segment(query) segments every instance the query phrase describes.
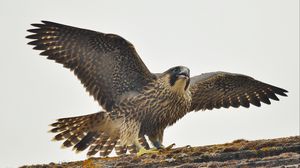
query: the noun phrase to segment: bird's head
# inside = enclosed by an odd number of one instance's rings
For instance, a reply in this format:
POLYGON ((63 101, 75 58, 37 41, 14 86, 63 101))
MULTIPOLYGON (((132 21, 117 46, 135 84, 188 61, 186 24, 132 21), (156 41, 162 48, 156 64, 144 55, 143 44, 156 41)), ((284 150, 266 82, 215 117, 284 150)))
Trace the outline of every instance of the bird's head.
POLYGON ((167 78, 168 83, 170 86, 172 90, 179 91, 185 91, 188 89, 190 82, 190 71, 187 67, 181 66, 178 66, 171 68, 164 72, 164 76, 168 77, 167 78))

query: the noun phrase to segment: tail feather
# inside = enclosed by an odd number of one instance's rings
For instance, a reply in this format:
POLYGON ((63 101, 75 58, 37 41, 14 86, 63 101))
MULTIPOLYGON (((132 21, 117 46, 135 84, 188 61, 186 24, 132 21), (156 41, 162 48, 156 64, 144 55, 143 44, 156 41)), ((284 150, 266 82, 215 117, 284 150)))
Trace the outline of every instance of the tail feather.
POLYGON ((104 134, 106 133, 102 133, 93 144, 92 143, 89 149, 87 154, 88 156, 92 156, 99 152, 102 148, 106 142, 109 137, 106 135, 104 134))
POLYGON ((108 156, 112 151, 115 146, 117 140, 115 139, 108 138, 106 142, 103 146, 100 151, 100 156, 108 156))
POLYGON ((96 124, 91 124, 89 121, 95 116, 98 118, 103 118, 104 112, 98 112, 100 113, 96 113, 88 115, 77 117, 64 118, 58 119, 56 123, 51 124, 54 128, 50 130, 50 132, 55 133, 59 133, 54 138, 54 140, 58 140, 69 139, 70 141, 75 137, 73 136, 81 137, 88 133, 89 131, 94 129, 95 125, 96 124))
POLYGON ((121 143, 120 139, 119 139, 116 144, 115 147, 115 151, 117 155, 125 155, 127 151, 127 147, 126 146, 122 146, 121 143))
MULTIPOLYGON (((52 139, 59 141, 64 140, 62 147, 72 147, 77 152, 83 151, 88 148, 87 156, 92 156, 99 152, 100 156, 104 157, 110 154, 114 148, 117 155, 123 155, 127 153, 128 150, 131 153, 137 153, 135 145, 127 146, 122 146, 120 142, 119 135, 109 135, 105 129, 113 128, 114 126, 108 114, 104 111, 96 113, 82 116, 59 119, 54 123, 49 126, 55 127, 50 130, 50 132, 58 134, 52 139)), ((139 140, 142 146, 149 150, 149 146, 144 136, 140 136, 139 140)))
POLYGON ((66 139, 62 145, 64 147, 70 147, 76 145, 79 141, 80 143, 81 138, 80 140, 81 137, 76 134, 75 135, 71 135, 67 140, 66 139))
POLYGON ((75 150, 79 152, 79 151, 83 151, 84 150, 92 144, 96 139, 97 136, 98 138, 99 134, 96 132, 90 132, 82 138, 74 147, 75 150))
POLYGON ((52 140, 53 140, 56 141, 54 140, 59 141, 64 139, 68 139, 71 135, 72 137, 71 131, 69 130, 67 130, 63 132, 56 135, 52 140))
MULTIPOLYGON (((86 134, 86 130, 82 129, 81 131, 80 126, 81 125, 77 125, 72 128, 73 127, 66 127, 66 130, 61 130, 64 131, 58 134, 54 137, 54 140, 59 140, 68 139, 70 140, 74 138, 74 136, 80 138, 81 138, 86 134)), ((56 133, 58 132, 55 132, 51 130, 51 132, 56 133)), ((55 129, 55 131, 57 130, 59 129, 55 129)))

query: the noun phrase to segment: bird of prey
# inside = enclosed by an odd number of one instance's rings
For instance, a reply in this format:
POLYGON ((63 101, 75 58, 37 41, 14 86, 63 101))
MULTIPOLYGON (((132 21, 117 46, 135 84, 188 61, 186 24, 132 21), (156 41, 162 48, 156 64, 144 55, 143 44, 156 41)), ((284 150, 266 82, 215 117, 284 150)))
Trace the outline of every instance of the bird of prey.
POLYGON ((171 125, 191 111, 207 110, 241 106, 248 108, 251 104, 259 107, 262 103, 271 104, 270 99, 279 100, 276 95, 286 96, 286 90, 254 79, 246 75, 224 72, 215 72, 202 74, 194 77, 190 77, 190 70, 183 66, 176 66, 158 74, 150 72, 141 59, 132 44, 124 38, 114 34, 108 34, 42 20, 42 23, 32 24, 34 28, 27 30, 33 34, 27 36, 27 38, 34 39, 27 44, 34 45, 33 49, 42 50, 40 54, 60 64, 74 72, 86 89, 102 107, 103 111, 87 115, 60 119, 53 123, 51 132, 57 133, 53 140, 64 140, 63 146, 70 147, 77 151, 83 151, 89 147, 87 155, 91 156, 99 152, 101 156, 107 156, 115 148, 117 154, 124 154, 128 151, 135 152, 139 155, 146 153, 151 153, 164 148, 162 142, 165 128, 171 125), (146 135, 155 148, 150 150, 145 137, 146 135))

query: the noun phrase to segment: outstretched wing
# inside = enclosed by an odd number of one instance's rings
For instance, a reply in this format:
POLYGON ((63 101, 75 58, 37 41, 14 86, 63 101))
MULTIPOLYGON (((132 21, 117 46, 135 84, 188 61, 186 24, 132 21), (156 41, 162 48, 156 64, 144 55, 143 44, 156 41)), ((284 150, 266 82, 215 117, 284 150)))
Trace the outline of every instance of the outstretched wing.
POLYGON ((121 37, 113 34, 106 34, 102 33, 78 28, 51 22, 46 21, 42 21, 42 24, 31 24, 36 28, 27 31, 34 33, 26 37, 35 40, 28 43, 35 46, 34 49, 44 51, 39 54, 45 56, 49 59, 53 60, 64 65, 64 67, 71 69, 80 80, 87 90, 99 103, 104 108, 109 111, 121 95, 129 91, 137 91, 155 77, 155 76, 151 74, 138 55, 132 44, 121 37))
POLYGON ((262 102, 269 104, 272 102, 268 99, 279 100, 276 94, 283 96, 286 96, 287 91, 281 88, 276 87, 256 80, 248 76, 243 75, 224 72, 213 72, 211 73, 207 73, 197 76, 191 78, 191 84, 190 89, 192 96, 192 103, 190 111, 196 110, 194 111, 202 110, 225 107, 226 108, 231 107, 237 107, 241 106, 249 108, 250 103, 256 106, 260 106, 262 102))

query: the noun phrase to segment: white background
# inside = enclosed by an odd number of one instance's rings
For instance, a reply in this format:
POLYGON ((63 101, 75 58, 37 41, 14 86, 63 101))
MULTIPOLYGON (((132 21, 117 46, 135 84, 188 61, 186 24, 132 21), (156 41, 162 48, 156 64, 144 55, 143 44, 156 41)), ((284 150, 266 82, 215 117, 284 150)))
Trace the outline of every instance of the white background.
POLYGON ((82 115, 99 111, 99 107, 87 93, 75 76, 62 66, 40 56, 26 44, 30 40, 23 38, 29 33, 25 30, 31 28, 30 24, 43 20, 47 20, 108 33, 119 34, 134 44, 141 57, 152 72, 161 72, 175 65, 184 65, 190 68, 192 75, 221 70, 249 75, 259 80, 287 89, 289 97, 279 97, 281 101, 259 107, 223 109, 203 112, 190 113, 165 132, 165 146, 174 142, 179 146, 189 145, 198 146, 210 144, 223 143, 242 138, 249 140, 299 135, 299 2, 295 0, 231 0, 157 1, 117 1, 113 0, 101 1, 71 1, 53 0, 49 1, 33 0, 20 1, 12 0, 0 0, 0 7, 0 87, 0 142, 1 146, 0 157, 0 167, 13 167, 30 164, 68 161, 85 159, 85 152, 76 154, 69 149, 60 149, 61 142, 51 142, 52 134, 46 132, 51 128, 47 126, 58 118, 82 115))

